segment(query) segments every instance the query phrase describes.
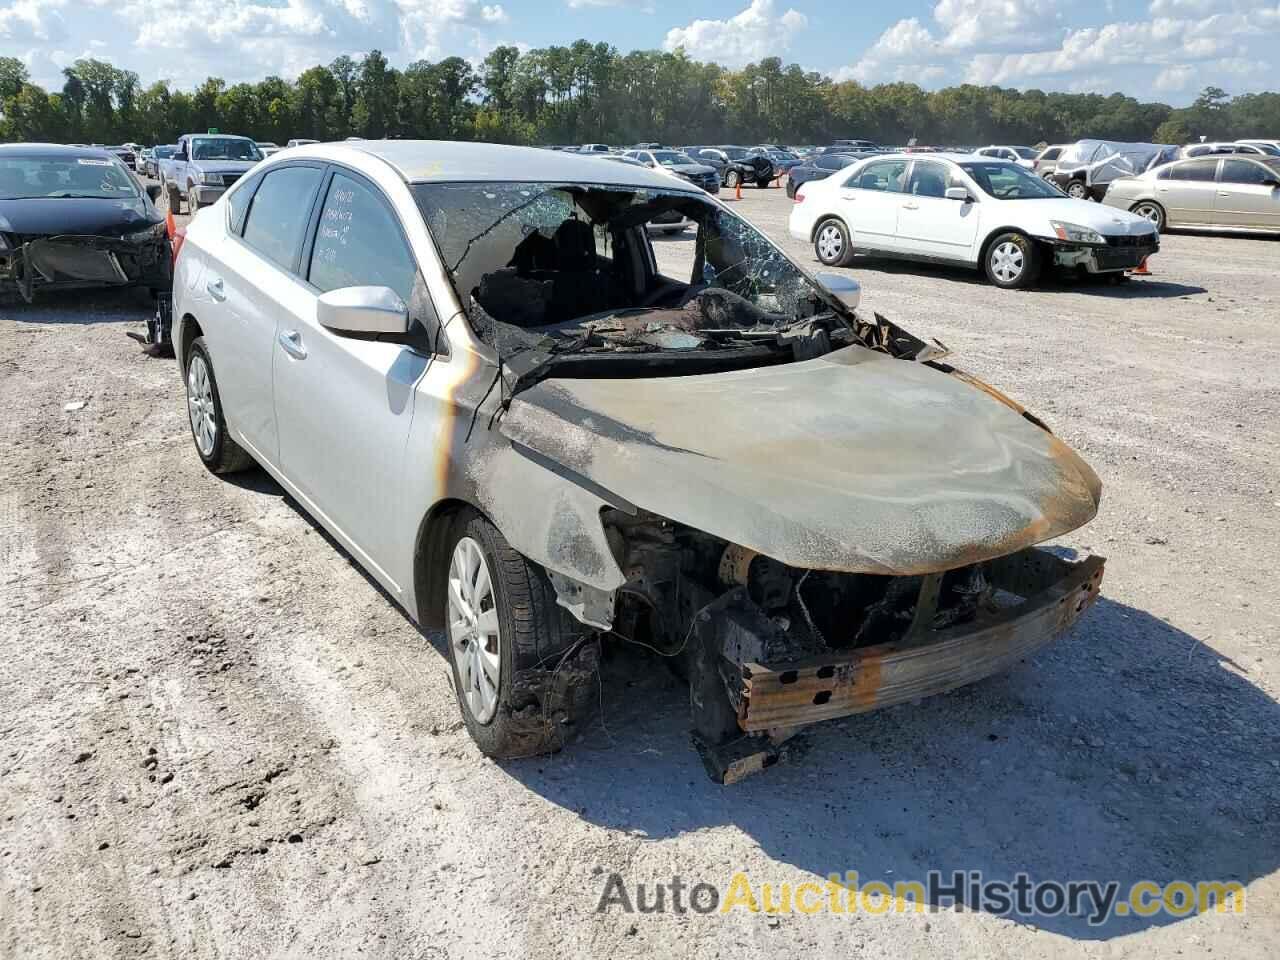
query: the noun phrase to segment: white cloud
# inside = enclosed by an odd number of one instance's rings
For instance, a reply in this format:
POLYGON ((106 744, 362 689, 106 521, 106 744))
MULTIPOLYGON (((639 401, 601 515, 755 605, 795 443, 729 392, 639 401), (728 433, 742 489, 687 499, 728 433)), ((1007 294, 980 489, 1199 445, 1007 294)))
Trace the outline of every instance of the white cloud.
POLYGON ((60 66, 50 51, 89 48, 92 55, 138 72, 146 83, 163 76, 179 87, 192 88, 208 75, 222 76, 228 83, 256 80, 269 73, 291 76, 343 54, 356 55, 378 48, 396 65, 473 49, 511 21, 503 4, 481 0, 11 0, 0 0, 0 42, 28 64, 34 80, 54 90, 61 86, 60 66), (101 37, 104 18, 112 23, 107 48, 96 49, 92 41, 101 37))
POLYGON ((8 6, 0 9, 0 39, 8 42, 43 43, 55 42, 66 37, 68 33, 61 9, 65 4, 65 0, 17 0, 8 6))
POLYGON ((1147 19, 1064 28, 1063 16, 1079 14, 1063 0, 936 0, 930 21, 907 17, 893 24, 852 64, 836 71, 836 79, 856 79, 867 84, 907 79, 919 82, 1032 85, 1089 90, 1114 89, 1146 81, 1156 92, 1177 93, 1205 83, 1223 84, 1230 76, 1257 87, 1280 29, 1280 0, 1149 0, 1147 19))
POLYGON ((682 48, 693 58, 714 61, 731 66, 742 66, 749 62, 786 52, 794 35, 808 26, 805 15, 791 7, 778 16, 773 0, 751 0, 750 5, 739 14, 726 20, 698 19, 684 27, 672 28, 667 34, 662 46, 669 51, 682 48))

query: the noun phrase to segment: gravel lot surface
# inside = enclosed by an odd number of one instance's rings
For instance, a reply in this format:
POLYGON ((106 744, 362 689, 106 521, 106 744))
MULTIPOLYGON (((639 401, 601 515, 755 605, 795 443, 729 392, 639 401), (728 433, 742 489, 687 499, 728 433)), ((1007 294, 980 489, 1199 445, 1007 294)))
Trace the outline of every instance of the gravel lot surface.
MULTIPOLYGON (((686 693, 659 662, 625 650, 605 666, 600 717, 561 755, 499 765, 480 756, 461 725, 440 637, 418 632, 341 551, 260 471, 224 481, 205 472, 191 446, 177 365, 145 357, 123 331, 140 328, 149 305, 141 295, 92 293, 0 304, 0 957, 382 957, 395 959, 553 956, 1274 957, 1280 934, 1280 286, 1280 241, 1169 235, 1148 279, 1121 285, 1050 280, 1028 293, 1001 292, 966 271, 867 261, 854 264, 867 307, 952 347, 956 362, 1026 403, 1090 461, 1105 482, 1101 514, 1062 546, 1109 557, 1103 598, 1069 636, 1009 674, 918 704, 817 727, 798 738, 787 762, 729 789, 710 784, 688 743, 686 693), (980 870, 989 879, 1239 880, 1247 885, 1245 914, 1114 918, 1099 928, 1072 917, 1013 918, 953 909, 882 916, 595 912, 609 874, 631 883, 709 882, 723 890, 738 869, 754 883, 796 884, 855 869, 863 880, 918 880, 928 870, 980 870)), ((738 208, 810 264, 812 252, 785 235, 789 203, 779 190, 747 190, 738 208)), ((690 240, 656 240, 664 258, 689 256, 690 240)))

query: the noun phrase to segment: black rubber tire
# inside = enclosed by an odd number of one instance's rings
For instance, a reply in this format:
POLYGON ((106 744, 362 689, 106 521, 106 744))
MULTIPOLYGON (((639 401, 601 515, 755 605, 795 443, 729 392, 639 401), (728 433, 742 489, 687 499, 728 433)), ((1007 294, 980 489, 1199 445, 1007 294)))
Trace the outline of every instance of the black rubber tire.
POLYGON ((816 258, 826 266, 839 267, 849 266, 854 256, 852 241, 848 228, 839 218, 829 217, 819 222, 814 231, 813 247, 816 258), (840 247, 839 254, 834 257, 826 257, 819 249, 819 239, 823 231, 829 227, 835 228, 840 236, 840 247))
POLYGON ((797 187, 789 177, 786 186, 786 194, 789 199, 794 199, 797 187))
POLYGON ((188 185, 186 197, 188 212, 193 215, 201 209, 192 186, 188 185))
POLYGON ((245 470, 257 465, 252 456, 229 437, 221 405, 221 399, 211 358, 203 337, 197 337, 192 343, 183 362, 184 388, 189 390, 189 376, 192 359, 197 354, 201 356, 207 369, 212 394, 216 426, 216 435, 211 454, 206 457, 196 440, 194 426, 191 426, 193 441, 198 455, 206 467, 214 474, 223 475, 245 470))
POLYGON ((1166 221, 1166 213, 1162 205, 1155 201, 1146 200, 1138 202, 1131 207, 1129 211, 1152 221, 1156 228, 1157 234, 1164 232, 1166 221), (1153 219, 1145 214, 1138 213, 1139 209, 1147 207, 1151 208, 1156 214, 1156 218, 1153 219))
POLYGON ((1068 184, 1064 191, 1069 196, 1075 199, 1089 199, 1088 186, 1081 180, 1072 179, 1068 184))
POLYGON ((735 189, 741 182, 741 174, 736 170, 730 170, 726 172, 724 180, 724 186, 730 189, 735 189))
POLYGON ((489 519, 472 509, 465 509, 456 517, 439 575, 447 579, 455 546, 465 536, 479 543, 491 573, 499 619, 501 671, 497 710, 488 723, 480 723, 466 704, 446 616, 445 633, 457 702, 469 733, 483 754, 498 759, 516 759, 556 752, 566 744, 597 702, 596 642, 588 630, 557 604, 555 590, 544 570, 513 549, 489 519), (591 675, 584 680, 583 667, 589 663, 591 675))
POLYGON ((986 247, 983 258, 984 271, 992 284, 1003 289, 1024 289, 1033 285, 1039 277, 1041 266, 1041 251, 1037 244, 1023 233, 1012 231, 997 235, 986 247), (993 260, 999 247, 1006 243, 1012 243, 1022 251, 1023 265, 1021 272, 1013 279, 1001 279, 993 270, 993 260))
POLYGON ((166 189, 166 193, 169 211, 175 215, 181 214, 181 195, 175 185, 169 185, 166 189))
POLYGON ((762 189, 769 188, 773 182, 771 180, 766 178, 767 179, 758 179, 756 183, 757 188, 762 189))

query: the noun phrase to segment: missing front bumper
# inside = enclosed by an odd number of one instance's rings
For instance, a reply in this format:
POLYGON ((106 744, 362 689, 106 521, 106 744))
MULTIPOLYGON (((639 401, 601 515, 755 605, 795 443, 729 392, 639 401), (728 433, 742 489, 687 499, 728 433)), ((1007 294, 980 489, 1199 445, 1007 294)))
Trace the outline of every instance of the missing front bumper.
POLYGON ((1070 269, 1082 269, 1091 274, 1116 272, 1135 269, 1148 257, 1158 252, 1158 245, 1125 246, 1121 247, 1061 244, 1053 247, 1055 266, 1070 269))
POLYGON ((992 584, 1010 603, 971 622, 939 630, 918 626, 931 620, 936 600, 936 578, 925 577, 914 626, 901 640, 787 662, 765 664, 734 659, 722 646, 712 652, 705 643, 693 678, 694 740, 714 781, 728 784, 768 765, 777 757, 776 744, 796 727, 904 703, 956 689, 1002 671, 1051 642, 1069 628, 1097 599, 1106 561, 1101 556, 1070 563, 1043 549, 1032 548, 992 562, 988 572, 992 584))
POLYGON ((125 286, 147 286, 167 294, 171 288, 170 247, 166 237, 149 238, 139 242, 119 238, 92 236, 54 236, 29 240, 6 259, 0 279, 13 283, 26 302, 32 302, 37 291, 125 286))

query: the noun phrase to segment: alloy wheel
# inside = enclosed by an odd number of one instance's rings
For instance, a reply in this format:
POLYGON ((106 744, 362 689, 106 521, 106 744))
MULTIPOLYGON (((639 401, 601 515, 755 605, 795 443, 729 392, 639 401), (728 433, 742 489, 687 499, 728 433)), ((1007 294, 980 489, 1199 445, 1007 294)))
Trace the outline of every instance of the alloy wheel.
POLYGON ((500 630, 492 577, 480 543, 469 537, 462 537, 454 548, 448 578, 448 634, 464 700, 469 711, 480 724, 491 721, 497 709, 501 676, 500 630))
POLYGON ((1162 227, 1162 217, 1160 209, 1154 204, 1150 203, 1141 203, 1132 211, 1137 215, 1147 220, 1153 224, 1159 229, 1162 227))
POLYGON ((208 368, 202 355, 194 352, 188 365, 187 386, 187 396, 190 421, 194 439, 201 454, 206 460, 213 456, 217 438, 218 426, 211 379, 208 368))
POLYGON ((1025 256, 1021 248, 1015 243, 1011 241, 1004 241, 997 245, 991 252, 991 270, 995 277, 1002 283, 1012 283, 1019 278, 1025 267, 1025 256))
POLYGON ((1087 191, 1083 183, 1077 181, 1073 181, 1068 185, 1067 192, 1070 197, 1077 199, 1085 199, 1087 191))

